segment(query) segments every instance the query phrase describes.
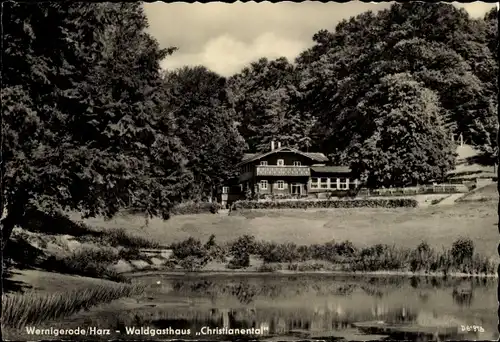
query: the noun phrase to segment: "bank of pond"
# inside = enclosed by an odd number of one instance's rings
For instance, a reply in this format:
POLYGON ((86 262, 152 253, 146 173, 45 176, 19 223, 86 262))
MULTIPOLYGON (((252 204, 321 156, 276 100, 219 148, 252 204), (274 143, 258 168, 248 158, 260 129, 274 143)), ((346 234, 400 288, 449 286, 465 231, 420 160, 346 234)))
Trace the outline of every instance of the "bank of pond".
MULTIPOLYGON (((219 339, 233 339, 236 335, 244 339, 267 340, 273 338, 299 339, 316 338, 332 340, 374 340, 388 338, 399 340, 446 340, 497 339, 497 304, 496 293, 497 279, 487 278, 372 276, 332 275, 321 274, 299 275, 257 274, 249 275, 208 275, 193 273, 183 276, 151 274, 132 278, 130 286, 142 289, 138 292, 130 293, 128 299, 120 299, 65 318, 53 319, 36 323, 39 328, 58 327, 66 329, 91 326, 109 330, 112 336, 92 336, 98 339, 154 339, 163 338, 198 339, 202 338, 219 339)), ((23 338, 22 330, 10 327, 5 334, 23 338)), ((57 340, 70 337, 58 336, 57 340)))

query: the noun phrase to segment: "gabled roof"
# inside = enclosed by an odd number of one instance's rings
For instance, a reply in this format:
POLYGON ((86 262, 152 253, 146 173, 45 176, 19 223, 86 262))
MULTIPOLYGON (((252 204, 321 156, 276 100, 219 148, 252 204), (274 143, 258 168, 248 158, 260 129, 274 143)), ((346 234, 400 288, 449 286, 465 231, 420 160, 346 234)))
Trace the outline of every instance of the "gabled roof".
POLYGON ((328 158, 322 153, 315 153, 303 152, 294 148, 288 147, 282 147, 267 152, 259 153, 244 154, 243 159, 237 166, 263 158, 274 153, 281 152, 291 152, 299 154, 311 159, 315 161, 324 162, 328 161, 328 158))

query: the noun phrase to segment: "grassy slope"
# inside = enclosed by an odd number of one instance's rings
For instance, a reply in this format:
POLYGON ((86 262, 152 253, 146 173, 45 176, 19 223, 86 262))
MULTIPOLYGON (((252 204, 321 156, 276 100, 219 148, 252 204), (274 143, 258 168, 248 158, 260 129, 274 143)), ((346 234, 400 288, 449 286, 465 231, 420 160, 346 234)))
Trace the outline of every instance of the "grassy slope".
POLYGON ((52 293, 80 289, 84 290, 91 286, 102 285, 116 285, 116 283, 108 280, 72 275, 68 275, 52 272, 48 272, 40 270, 14 270, 9 280, 16 283, 25 290, 32 290, 41 293, 52 293))
POLYGON ((460 201, 497 201, 499 200, 499 196, 497 188, 497 183, 493 183, 477 189, 472 191, 464 196, 465 197, 462 197, 460 201))
POLYGON ((395 244, 399 247, 415 247, 420 241, 425 240, 435 248, 450 247, 454 240, 461 236, 469 237, 474 241, 478 252, 488 256, 497 256, 498 231, 497 202, 493 201, 457 203, 451 206, 433 206, 421 208, 379 209, 349 209, 309 211, 295 210, 273 211, 255 211, 233 216, 207 214, 176 216, 167 221, 152 219, 147 226, 142 217, 120 217, 110 221, 99 219, 92 219, 84 221, 92 226, 104 230, 115 228, 123 228, 127 232, 139 234, 165 245, 185 239, 191 236, 206 241, 211 234, 215 234, 218 241, 232 240, 245 234, 253 235, 258 239, 280 242, 294 242, 298 244, 324 243, 333 239, 338 241, 349 240, 359 246, 381 243, 395 244))

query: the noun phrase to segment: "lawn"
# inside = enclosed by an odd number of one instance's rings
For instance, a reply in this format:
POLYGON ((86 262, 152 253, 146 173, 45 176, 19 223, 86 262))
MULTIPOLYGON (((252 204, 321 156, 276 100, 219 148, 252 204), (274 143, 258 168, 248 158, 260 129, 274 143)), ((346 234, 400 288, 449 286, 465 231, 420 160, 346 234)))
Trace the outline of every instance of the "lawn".
POLYGON ((305 244, 322 243, 333 240, 339 241, 348 240, 360 247, 373 245, 378 243, 393 244, 399 247, 415 247, 423 240, 427 241, 431 246, 439 249, 443 247, 449 248, 458 237, 468 237, 475 242, 476 251, 486 256, 497 256, 498 232, 497 200, 479 202, 464 202, 446 206, 433 206, 417 208, 377 209, 286 210, 278 211, 253 211, 230 216, 226 214, 206 214, 175 216, 167 221, 154 218, 146 225, 143 217, 135 216, 121 216, 109 221, 98 218, 90 219, 83 221, 99 230, 107 230, 115 228, 122 228, 129 233, 141 235, 165 246, 192 237, 206 241, 211 234, 215 234, 218 242, 231 241, 244 234, 253 235, 259 240, 305 244))

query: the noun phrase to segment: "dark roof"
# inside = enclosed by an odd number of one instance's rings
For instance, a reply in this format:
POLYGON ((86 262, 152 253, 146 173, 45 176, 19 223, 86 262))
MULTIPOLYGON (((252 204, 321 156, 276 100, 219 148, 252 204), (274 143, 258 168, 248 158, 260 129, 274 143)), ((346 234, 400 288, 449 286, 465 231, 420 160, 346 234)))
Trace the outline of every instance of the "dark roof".
POLYGON ((254 157, 255 156, 259 154, 257 153, 246 153, 243 155, 242 162, 243 162, 254 157))
POLYGON ((351 172, 351 171, 350 167, 346 166, 311 166, 311 170, 315 172, 322 173, 347 173, 351 172))
POLYGON ((328 161, 328 158, 322 153, 315 153, 303 152, 293 148, 287 147, 282 147, 273 150, 261 153, 248 153, 243 155, 242 161, 237 165, 239 165, 260 159, 271 154, 283 151, 287 151, 303 155, 315 161, 324 162, 328 161))

